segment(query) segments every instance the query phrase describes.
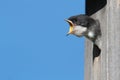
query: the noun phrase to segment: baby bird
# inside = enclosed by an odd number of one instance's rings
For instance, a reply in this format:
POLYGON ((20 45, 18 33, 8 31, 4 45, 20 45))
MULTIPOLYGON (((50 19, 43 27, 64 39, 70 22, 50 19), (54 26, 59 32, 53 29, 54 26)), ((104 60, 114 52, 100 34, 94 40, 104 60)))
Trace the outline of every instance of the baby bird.
POLYGON ((80 14, 82 15, 79 15, 73 16, 65 20, 69 23, 70 26, 69 31, 67 35, 72 34, 78 36, 76 37, 80 37, 84 36, 90 40, 94 43, 95 43, 96 39, 100 36, 101 36, 100 24, 99 21, 92 18, 86 15, 80 14))

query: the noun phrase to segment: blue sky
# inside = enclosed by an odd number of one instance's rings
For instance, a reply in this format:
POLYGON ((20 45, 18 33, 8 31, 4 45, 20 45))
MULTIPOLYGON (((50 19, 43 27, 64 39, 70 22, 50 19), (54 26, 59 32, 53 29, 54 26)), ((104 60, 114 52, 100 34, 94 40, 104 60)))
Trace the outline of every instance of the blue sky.
POLYGON ((83 14, 84 12, 84 0, 0 0, 0 80, 83 80, 84 76, 84 45, 84 39, 82 38, 78 38, 72 35, 66 37, 66 32, 67 34, 69 26, 64 20, 64 19, 77 14, 83 14))

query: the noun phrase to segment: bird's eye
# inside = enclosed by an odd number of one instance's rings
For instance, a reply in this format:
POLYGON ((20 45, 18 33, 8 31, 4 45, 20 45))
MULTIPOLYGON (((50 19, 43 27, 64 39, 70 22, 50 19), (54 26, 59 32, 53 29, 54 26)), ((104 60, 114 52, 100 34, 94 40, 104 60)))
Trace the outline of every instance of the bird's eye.
POLYGON ((72 22, 75 23, 77 22, 77 19, 73 19, 72 22))
POLYGON ((74 22, 77 22, 77 19, 74 19, 74 22))

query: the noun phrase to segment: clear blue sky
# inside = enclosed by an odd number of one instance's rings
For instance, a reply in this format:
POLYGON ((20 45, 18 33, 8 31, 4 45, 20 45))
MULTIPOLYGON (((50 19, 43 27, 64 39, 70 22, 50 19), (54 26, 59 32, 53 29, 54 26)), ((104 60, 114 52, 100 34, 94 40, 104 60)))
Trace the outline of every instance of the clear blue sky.
POLYGON ((78 38, 74 36, 70 35, 71 36, 66 37, 66 33, 68 32, 69 25, 63 20, 73 15, 84 13, 84 0, 0 0, 0 80, 83 80, 84 76, 84 72, 83 74, 84 68, 84 39, 82 38, 78 38))

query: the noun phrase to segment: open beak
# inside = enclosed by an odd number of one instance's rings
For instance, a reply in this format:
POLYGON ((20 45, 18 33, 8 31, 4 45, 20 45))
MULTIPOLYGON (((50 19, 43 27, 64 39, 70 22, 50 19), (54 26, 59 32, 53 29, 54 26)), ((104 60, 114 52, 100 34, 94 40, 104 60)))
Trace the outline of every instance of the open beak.
POLYGON ((67 19, 65 21, 69 23, 70 26, 69 31, 67 34, 67 37, 68 35, 73 33, 73 29, 74 25, 73 22, 67 19))

